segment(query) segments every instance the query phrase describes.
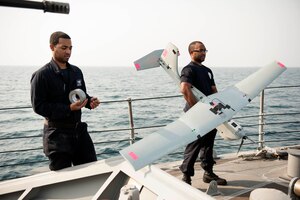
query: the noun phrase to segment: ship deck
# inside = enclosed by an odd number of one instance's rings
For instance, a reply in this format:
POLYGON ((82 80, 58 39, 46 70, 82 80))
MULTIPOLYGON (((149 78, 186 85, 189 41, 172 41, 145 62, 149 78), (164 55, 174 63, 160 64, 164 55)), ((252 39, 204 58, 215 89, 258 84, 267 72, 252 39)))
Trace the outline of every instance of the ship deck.
MULTIPOLYGON (((251 192, 252 191, 257 188, 274 188, 288 194, 288 188, 291 178, 287 174, 287 163, 288 165, 287 155, 275 157, 271 155, 262 154, 254 157, 254 153, 248 153, 238 157, 233 154, 224 156, 223 158, 216 159, 217 164, 214 167, 214 172, 219 176, 226 179, 228 183, 226 186, 217 186, 217 190, 213 190, 211 195, 216 199, 248 200, 251 192)), ((195 167, 195 174, 192 178, 192 187, 199 189, 203 192, 207 192, 209 184, 203 182, 202 178, 204 171, 200 166, 200 162, 196 162, 195 167)), ((159 167, 180 180, 182 178, 182 174, 179 168, 181 161, 180 161, 170 163, 160 164, 159 167)))

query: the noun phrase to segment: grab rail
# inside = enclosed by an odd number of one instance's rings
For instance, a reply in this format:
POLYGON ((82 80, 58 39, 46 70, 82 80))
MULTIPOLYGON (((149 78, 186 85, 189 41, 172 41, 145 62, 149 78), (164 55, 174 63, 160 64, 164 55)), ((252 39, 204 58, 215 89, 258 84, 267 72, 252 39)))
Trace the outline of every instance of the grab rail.
MULTIPOLYGON (((165 96, 155 97, 141 98, 133 99, 129 98, 125 100, 120 100, 104 101, 100 103, 104 104, 113 103, 127 102, 128 108, 129 128, 108 129, 102 130, 97 130, 89 131, 89 133, 111 132, 114 131, 129 131, 130 134, 129 139, 119 140, 106 141, 102 142, 94 142, 95 145, 99 144, 120 142, 129 141, 131 145, 135 140, 140 139, 136 137, 135 131, 144 129, 157 128, 165 126, 167 124, 162 124, 147 126, 135 127, 132 106, 132 101, 145 101, 157 99, 161 99, 182 97, 182 95, 174 95, 170 96, 165 96)), ((232 119, 239 119, 259 117, 258 123, 252 124, 243 125, 243 127, 247 127, 258 126, 259 128, 258 140, 254 143, 258 145, 258 149, 264 148, 267 142, 279 142, 286 141, 286 139, 276 140, 265 140, 265 134, 264 129, 266 125, 277 124, 287 124, 300 123, 299 120, 288 121, 272 122, 267 122, 266 119, 267 116, 273 116, 296 115, 300 115, 300 112, 276 113, 268 113, 264 112, 264 101, 265 95, 263 90, 260 96, 260 107, 259 114, 257 115, 237 116, 232 119)), ((42 150, 42 146, 34 148, 27 148, 11 150, 4 151, 0 152, 0 155, 5 154, 21 152, 27 151, 31 151, 42 150)), ((42 133, 37 135, 26 136, 8 137, 0 137, 0 141, 3 140, 14 140, 28 138, 42 137, 42 133)), ((45 159, 37 161, 33 161, 21 163, 11 164, 4 164, 0 165, 0 168, 9 167, 19 165, 23 165, 43 162, 47 161, 46 157, 45 159)), ((23 109, 28 109, 32 106, 19 106, 21 107, 0 108, 0 111, 12 110, 23 109)), ((270 132, 267 134, 288 133, 296 133, 300 131, 300 130, 286 130, 281 132, 270 132)), ((295 86, 285 86, 269 87, 265 89, 275 89, 296 87, 300 87, 300 85, 295 86)), ((106 154, 117 154, 119 151, 113 151, 109 152, 102 152, 101 155, 106 154)), ((253 145, 253 142, 245 142, 244 145, 253 145)), ((225 148, 229 145, 221 145, 220 147, 225 148)), ((229 144, 232 146, 239 146, 239 144, 229 144)), ((257 136, 257 134, 251 134, 247 136, 257 136)), ((296 141, 300 141, 300 137, 293 140, 296 141)), ((216 139, 217 141, 222 139, 216 139)), ((175 152, 171 154, 176 154, 175 152)))

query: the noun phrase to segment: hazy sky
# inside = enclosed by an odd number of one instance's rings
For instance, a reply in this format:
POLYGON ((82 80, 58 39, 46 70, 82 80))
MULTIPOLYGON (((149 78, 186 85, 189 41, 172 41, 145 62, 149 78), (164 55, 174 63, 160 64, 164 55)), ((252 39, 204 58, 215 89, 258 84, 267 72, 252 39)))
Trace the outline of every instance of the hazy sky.
POLYGON ((49 46, 49 37, 52 32, 59 30, 66 32, 72 37, 73 50, 70 62, 80 67, 95 66, 133 66, 133 61, 156 49, 163 49, 170 41, 180 49, 179 65, 184 66, 190 61, 186 46, 192 41, 201 40, 205 44, 208 51, 205 64, 211 67, 234 66, 262 66, 276 60, 281 61, 289 67, 300 67, 300 0, 147 0, 59 0, 70 3, 70 15, 48 13, 38 10, 4 7, 0 7, 0 66, 15 65, 42 66, 51 59, 51 53, 49 46))

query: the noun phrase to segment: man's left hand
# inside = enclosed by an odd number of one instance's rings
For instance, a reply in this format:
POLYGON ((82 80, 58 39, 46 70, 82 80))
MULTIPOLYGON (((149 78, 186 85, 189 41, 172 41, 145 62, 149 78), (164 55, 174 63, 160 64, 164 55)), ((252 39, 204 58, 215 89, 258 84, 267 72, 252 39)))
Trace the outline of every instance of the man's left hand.
POLYGON ((97 107, 99 107, 97 106, 101 103, 100 102, 97 98, 98 97, 92 97, 90 101, 90 105, 91 109, 95 109, 97 107))

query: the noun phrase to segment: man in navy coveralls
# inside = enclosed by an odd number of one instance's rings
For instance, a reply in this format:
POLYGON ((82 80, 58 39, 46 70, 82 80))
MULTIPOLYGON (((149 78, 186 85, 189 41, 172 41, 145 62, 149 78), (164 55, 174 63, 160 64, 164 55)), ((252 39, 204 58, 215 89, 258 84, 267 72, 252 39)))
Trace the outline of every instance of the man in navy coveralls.
POLYGON ((57 170, 75 165, 91 162, 97 160, 93 143, 87 129, 87 124, 81 121, 81 108, 85 107, 91 109, 96 108, 100 103, 96 97, 92 97, 86 94, 87 98, 83 102, 77 101, 72 104, 69 100, 69 92, 75 89, 80 89, 86 93, 86 88, 82 72, 78 67, 71 65, 68 61, 71 55, 72 47, 71 38, 65 33, 59 31, 53 33, 50 38, 50 48, 53 54, 51 61, 34 73, 31 79, 31 100, 34 111, 45 118, 43 140, 44 153, 50 160, 49 168, 52 170, 57 170))

